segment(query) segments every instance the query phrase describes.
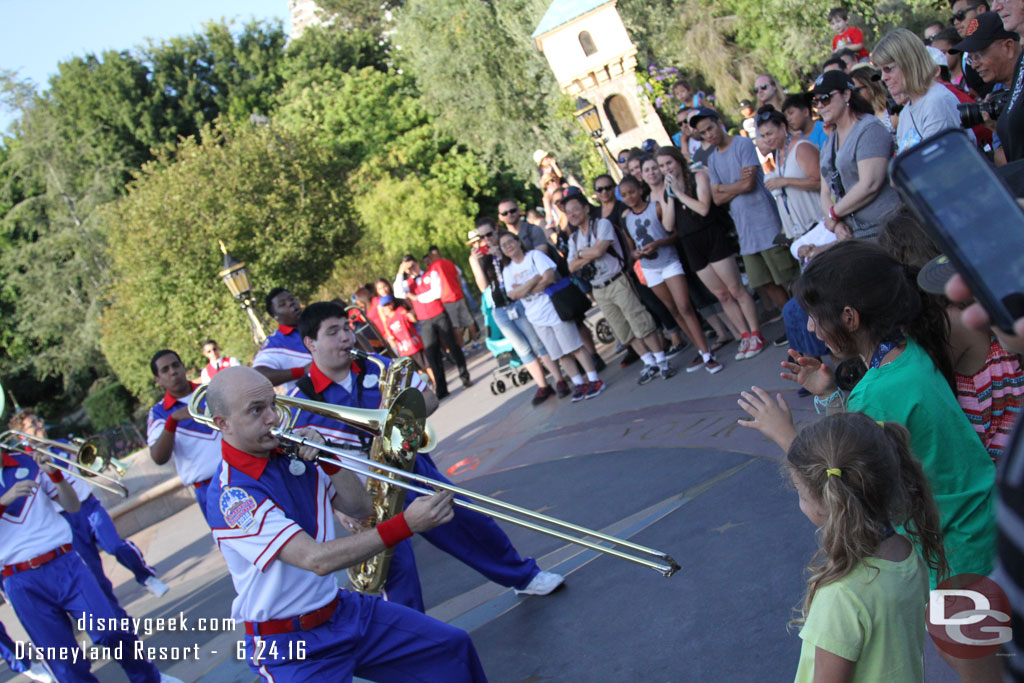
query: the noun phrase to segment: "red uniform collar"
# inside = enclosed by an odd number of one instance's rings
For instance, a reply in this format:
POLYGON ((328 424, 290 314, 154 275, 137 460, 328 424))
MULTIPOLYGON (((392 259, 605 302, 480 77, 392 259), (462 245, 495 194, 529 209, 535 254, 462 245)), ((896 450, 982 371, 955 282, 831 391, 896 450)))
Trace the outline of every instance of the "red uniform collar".
MULTIPOLYGON (((162 402, 165 410, 169 410, 181 399, 174 397, 168 392, 166 392, 162 402)), ((190 393, 194 392, 199 385, 199 384, 190 381, 190 386, 191 388, 190 393)))
POLYGON ((286 336, 292 334, 296 328, 280 324, 279 323, 279 330, 282 334, 286 336))
POLYGON ((222 440, 222 456, 224 461, 230 466, 240 471, 251 478, 258 480, 264 471, 270 458, 263 458, 257 457, 238 449, 234 447, 225 440, 222 440))
MULTIPOLYGON (((323 373, 318 367, 315 362, 312 362, 309 373, 310 378, 312 381, 314 391, 318 394, 322 394, 334 381, 323 373)), ((361 367, 357 362, 353 360, 350 367, 350 372, 354 374, 361 372, 361 367)))
POLYGON ((4 451, 2 454, 2 467, 16 467, 21 464, 8 452, 4 451))

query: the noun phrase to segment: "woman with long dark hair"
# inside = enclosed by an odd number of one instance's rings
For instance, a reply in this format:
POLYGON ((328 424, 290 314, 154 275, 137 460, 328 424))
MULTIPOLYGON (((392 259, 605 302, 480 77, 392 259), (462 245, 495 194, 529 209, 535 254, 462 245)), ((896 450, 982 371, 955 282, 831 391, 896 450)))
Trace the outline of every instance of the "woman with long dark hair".
MULTIPOLYGON (((860 239, 838 243, 813 258, 794 288, 797 299, 810 316, 808 328, 824 341, 837 359, 861 359, 868 369, 846 397, 829 369, 818 361, 790 351, 791 361, 783 363, 783 377, 795 381, 815 395, 815 406, 826 412, 846 410, 863 412, 876 421, 897 422, 909 429, 912 451, 926 473, 942 517, 942 531, 951 575, 972 573, 984 576, 991 572, 995 546, 994 490, 995 467, 956 400, 952 390, 953 370, 948 349, 948 329, 943 308, 916 287, 917 269, 900 264, 877 245, 860 239)), ((791 414, 780 394, 774 399, 757 387, 742 394, 741 407, 756 419, 739 424, 759 430, 787 450, 796 435, 791 414)), ((957 671, 977 665, 945 657, 957 671)), ((931 587, 935 588, 936 574, 931 571, 931 587)))

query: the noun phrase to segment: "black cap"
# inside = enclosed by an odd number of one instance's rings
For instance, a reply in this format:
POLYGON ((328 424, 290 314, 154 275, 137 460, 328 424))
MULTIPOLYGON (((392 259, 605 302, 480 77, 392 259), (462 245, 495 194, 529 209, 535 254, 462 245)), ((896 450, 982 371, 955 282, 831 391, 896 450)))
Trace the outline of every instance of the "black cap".
POLYGON ((572 197, 576 197, 585 198, 583 193, 579 187, 573 186, 568 186, 562 190, 561 197, 564 200, 572 197))
POLYGON ((855 85, 851 77, 845 72, 838 70, 830 70, 819 75, 815 81, 814 85, 810 91, 811 95, 821 95, 830 93, 834 91, 853 90, 855 85))
POLYGON ((739 109, 749 108, 753 108, 752 102, 748 99, 744 99, 739 101, 739 109))
POLYGON ((957 272, 955 267, 945 255, 940 255, 927 263, 920 271, 917 277, 918 286, 924 291, 933 294, 944 294, 945 286, 951 277, 957 272))
POLYGON ((1008 39, 1019 40, 1019 35, 1004 28, 1002 20, 998 13, 990 11, 979 14, 974 18, 970 20, 965 28, 964 39, 949 49, 949 53, 976 52, 986 49, 993 41, 1000 39, 1008 39))
POLYGON ((711 109, 703 107, 696 109, 696 113, 691 116, 689 120, 691 126, 695 127, 700 120, 706 118, 720 119, 718 113, 711 109))
POLYGON ((642 151, 647 152, 653 152, 657 150, 659 146, 656 140, 652 139, 646 139, 642 142, 641 147, 642 151))

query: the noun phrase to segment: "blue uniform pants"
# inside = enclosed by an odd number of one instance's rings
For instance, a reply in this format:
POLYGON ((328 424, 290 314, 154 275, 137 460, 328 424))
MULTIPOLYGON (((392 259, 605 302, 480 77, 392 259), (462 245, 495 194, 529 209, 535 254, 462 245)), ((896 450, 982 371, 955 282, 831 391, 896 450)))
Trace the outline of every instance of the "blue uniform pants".
POLYGON ((306 683, 313 681, 348 683, 354 675, 382 683, 432 682, 445 683, 484 682, 486 678, 471 639, 466 632, 400 605, 351 591, 339 591, 339 606, 329 621, 312 630, 262 637, 245 635, 245 655, 251 669, 268 681, 306 683))
MULTIPOLYGON (((448 553, 500 585, 520 589, 525 588, 540 570, 533 558, 521 558, 505 532, 488 516, 456 506, 453 520, 422 534, 428 542, 448 553)), ((397 552, 408 541, 397 545, 385 587, 388 600, 414 608, 423 609, 421 592, 413 558, 411 568, 409 564, 413 553, 397 552), (418 607, 414 600, 419 595, 418 607), (415 587, 409 584, 415 580, 415 587)), ((440 472, 427 454, 419 454, 413 472, 439 481, 450 483, 440 472)), ((409 492, 406 498, 406 507, 421 494, 409 492)))
POLYGON ((26 658, 20 659, 16 657, 15 650, 15 644, 7 633, 5 628, 0 621, 0 654, 13 672, 19 673, 27 671, 31 668, 31 662, 26 658))
MULTIPOLYGON (((4 586, 10 602, 33 644, 39 648, 62 648, 78 649, 67 615, 77 620, 84 615, 93 619, 109 620, 117 618, 116 613, 77 553, 69 552, 39 567, 14 574, 5 579, 4 586)), ((90 636, 96 645, 111 647, 122 646, 123 658, 118 662, 132 683, 158 683, 160 675, 153 663, 135 657, 134 647, 138 639, 134 634, 120 631, 90 630, 90 636)), ((90 661, 79 658, 74 661, 70 659, 53 659, 47 661, 58 681, 97 681, 90 671, 90 661)))
POLYGON ((113 522, 105 508, 93 495, 81 502, 81 509, 75 513, 61 512, 71 527, 73 535, 73 546, 93 574, 100 587, 111 602, 120 617, 127 616, 115 597, 112 584, 103 572, 102 563, 99 553, 100 549, 113 556, 124 566, 132 572, 137 582, 142 584, 151 576, 155 575, 155 571, 146 564, 140 550, 132 542, 121 539, 113 522))

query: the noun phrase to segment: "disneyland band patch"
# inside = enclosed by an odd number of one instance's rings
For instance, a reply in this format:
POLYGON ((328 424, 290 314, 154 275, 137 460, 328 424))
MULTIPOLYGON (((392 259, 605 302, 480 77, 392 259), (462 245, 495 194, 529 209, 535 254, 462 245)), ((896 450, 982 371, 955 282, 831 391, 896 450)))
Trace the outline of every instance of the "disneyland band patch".
POLYGON ((363 387, 366 389, 371 389, 376 388, 379 384, 379 375, 368 374, 363 377, 363 387))
POLYGON ((28 468, 22 467, 18 467, 15 472, 15 479, 20 480, 24 479, 28 477, 30 472, 28 468))
POLYGON ((219 503, 222 514, 228 526, 247 530, 255 524, 255 519, 253 514, 257 507, 255 500, 242 489, 235 487, 226 487, 222 492, 219 503))

